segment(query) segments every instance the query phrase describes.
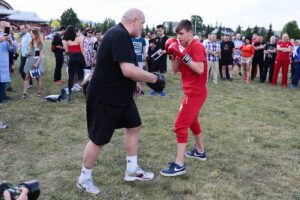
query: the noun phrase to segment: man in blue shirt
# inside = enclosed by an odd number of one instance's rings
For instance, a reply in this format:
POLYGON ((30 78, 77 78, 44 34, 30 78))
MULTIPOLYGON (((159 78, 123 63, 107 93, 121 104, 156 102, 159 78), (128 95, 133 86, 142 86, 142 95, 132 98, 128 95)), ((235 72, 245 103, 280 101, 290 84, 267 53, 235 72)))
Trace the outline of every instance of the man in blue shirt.
POLYGON ((133 38, 131 38, 131 39, 133 43, 134 48, 136 56, 137 56, 137 60, 139 68, 143 69, 143 62, 146 58, 146 43, 145 39, 140 36, 139 37, 133 38))
MULTIPOLYGON (((26 75, 24 71, 24 67, 26 62, 27 56, 26 54, 29 43, 30 43, 31 37, 29 31, 30 33, 30 26, 28 25, 21 25, 20 28, 21 34, 22 32, 20 48, 21 48, 21 58, 19 71, 23 80, 25 80, 25 75, 26 75)), ((32 83, 32 79, 30 79, 30 82, 29 84, 31 87, 32 83)))

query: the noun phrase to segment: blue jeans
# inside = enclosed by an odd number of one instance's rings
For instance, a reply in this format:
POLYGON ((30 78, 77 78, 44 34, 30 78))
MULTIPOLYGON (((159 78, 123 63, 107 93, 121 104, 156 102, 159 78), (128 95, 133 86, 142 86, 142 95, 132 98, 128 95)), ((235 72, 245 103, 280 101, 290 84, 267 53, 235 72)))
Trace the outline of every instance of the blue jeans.
POLYGON ((5 94, 5 90, 6 82, 0 82, 0 103, 3 103, 5 94))
POLYGON ((292 85, 297 86, 300 78, 300 62, 295 62, 295 69, 294 74, 292 80, 292 85))

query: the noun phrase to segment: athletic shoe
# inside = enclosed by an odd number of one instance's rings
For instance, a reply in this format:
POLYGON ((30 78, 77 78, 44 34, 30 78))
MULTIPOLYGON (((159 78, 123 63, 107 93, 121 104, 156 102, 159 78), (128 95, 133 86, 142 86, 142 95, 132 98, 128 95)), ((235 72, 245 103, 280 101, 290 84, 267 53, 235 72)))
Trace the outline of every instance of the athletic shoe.
POLYGON ((87 179, 80 178, 82 177, 80 176, 77 181, 77 188, 83 191, 85 191, 92 194, 96 195, 101 192, 100 191, 98 187, 94 185, 93 181, 91 177, 87 179))
POLYGON ((166 91, 164 89, 160 94, 160 96, 165 97, 166 95, 166 91))
POLYGON ((213 83, 217 85, 218 84, 217 80, 213 80, 213 83))
POLYGON ((80 90, 82 87, 77 83, 73 86, 76 88, 80 90))
POLYGON ((291 83, 289 85, 290 90, 291 89, 296 89, 297 87, 291 83))
POLYGON ((2 122, 0 122, 0 129, 4 129, 8 128, 8 125, 7 125, 2 122))
POLYGON ((182 166, 180 166, 174 162, 170 162, 172 163, 168 163, 168 168, 161 170, 160 173, 161 175, 170 177, 172 176, 176 176, 183 175, 185 172, 185 164, 182 166))
POLYGON ((206 160, 206 154, 205 152, 201 153, 200 154, 196 148, 191 151, 187 151, 185 154, 185 156, 190 158, 194 158, 204 161, 206 160))
POLYGON ((156 96, 158 94, 153 90, 152 90, 148 93, 152 96, 156 96))
POLYGON ((154 178, 154 174, 151 172, 147 172, 143 170, 138 166, 136 170, 134 170, 136 171, 130 174, 126 171, 125 174, 124 180, 127 181, 136 181, 134 180, 146 181, 150 180, 154 178))

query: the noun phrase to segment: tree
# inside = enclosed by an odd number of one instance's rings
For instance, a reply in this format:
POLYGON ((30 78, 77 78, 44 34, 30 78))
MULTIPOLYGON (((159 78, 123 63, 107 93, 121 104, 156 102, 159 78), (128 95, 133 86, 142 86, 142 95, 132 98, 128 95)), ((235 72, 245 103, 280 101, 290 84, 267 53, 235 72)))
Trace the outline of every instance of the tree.
POLYGON ((285 26, 283 28, 282 32, 283 34, 286 33, 289 35, 289 38, 299 38, 300 36, 300 30, 299 30, 297 22, 294 20, 292 21, 291 21, 285 24, 285 26))
POLYGON ((257 25, 256 24, 252 31, 252 34, 258 34, 259 33, 259 29, 257 25))
POLYGON ((207 25, 205 29, 205 36, 207 37, 215 28, 211 25, 207 25))
POLYGON ((261 37, 266 38, 267 32, 266 28, 262 27, 261 27, 258 33, 258 35, 263 36, 261 37))
POLYGON ((246 30, 244 31, 244 35, 247 36, 253 35, 252 34, 252 29, 248 26, 246 30))
POLYGON ((146 24, 145 32, 147 33, 151 31, 150 30, 148 24, 146 24))
POLYGON ((219 26, 218 29, 217 34, 217 38, 220 39, 221 39, 222 35, 222 26, 219 26))
POLYGON ((174 34, 173 29, 173 25, 171 21, 168 23, 167 32, 166 30, 167 35, 173 36, 174 34))
POLYGON ((76 26, 75 27, 80 25, 80 21, 77 16, 77 14, 72 10, 74 9, 70 8, 66 10, 65 10, 61 16, 61 25, 67 26, 70 25, 76 26))
POLYGON ((203 29, 203 19, 198 15, 192 15, 191 18, 191 22, 193 26, 193 33, 196 34, 200 32, 201 34, 204 30, 203 29))
POLYGON ((115 20, 114 20, 110 18, 106 18, 102 24, 102 28, 101 29, 104 34, 108 29, 109 29, 114 26, 115 26, 116 23, 115 20))
POLYGON ((273 30, 272 29, 272 23, 271 25, 270 23, 269 28, 266 35, 266 41, 269 41, 271 36, 275 35, 274 34, 273 30))
POLYGON ((242 32, 242 28, 239 24, 235 32, 241 34, 242 32))

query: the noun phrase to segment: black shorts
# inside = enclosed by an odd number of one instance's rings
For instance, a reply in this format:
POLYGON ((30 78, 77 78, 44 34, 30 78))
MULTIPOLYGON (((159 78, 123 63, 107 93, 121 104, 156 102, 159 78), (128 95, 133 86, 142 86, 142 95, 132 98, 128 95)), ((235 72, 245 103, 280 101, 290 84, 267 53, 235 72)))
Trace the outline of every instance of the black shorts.
POLYGON ((233 65, 233 58, 232 57, 230 58, 223 58, 221 59, 221 63, 222 67, 224 65, 233 65))
POLYGON ((153 72, 155 72, 166 73, 167 71, 167 63, 166 59, 158 59, 157 61, 153 61, 152 66, 153 72))
POLYGON ((114 130, 120 128, 133 128, 141 126, 141 120, 134 100, 132 100, 131 104, 123 106, 113 105, 102 101, 95 98, 88 98, 87 101, 86 112, 87 110, 87 125, 89 137, 90 140, 97 145, 103 145, 109 143, 113 134, 114 130))

